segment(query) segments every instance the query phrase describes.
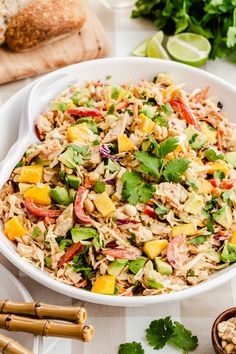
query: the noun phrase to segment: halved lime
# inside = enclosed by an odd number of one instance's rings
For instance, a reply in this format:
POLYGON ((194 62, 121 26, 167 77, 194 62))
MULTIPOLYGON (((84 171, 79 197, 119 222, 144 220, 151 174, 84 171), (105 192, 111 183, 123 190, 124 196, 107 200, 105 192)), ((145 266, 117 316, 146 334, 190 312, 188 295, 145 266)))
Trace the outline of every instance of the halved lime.
POLYGON ((156 36, 153 36, 151 40, 149 42, 147 48, 147 56, 153 58, 170 59, 170 58, 166 51, 159 41, 156 36))
POLYGON ((173 59, 193 66, 199 66, 203 65, 208 58, 211 48, 210 42, 204 37, 200 35, 193 33, 182 33, 177 35, 173 36, 168 39, 166 47, 169 54, 173 59))
POLYGON ((158 31, 156 34, 150 37, 146 40, 139 44, 132 52, 133 55, 138 56, 144 57, 147 56, 147 51, 148 45, 151 39, 156 38, 156 40, 162 43, 163 39, 164 39, 164 35, 163 31, 158 31))

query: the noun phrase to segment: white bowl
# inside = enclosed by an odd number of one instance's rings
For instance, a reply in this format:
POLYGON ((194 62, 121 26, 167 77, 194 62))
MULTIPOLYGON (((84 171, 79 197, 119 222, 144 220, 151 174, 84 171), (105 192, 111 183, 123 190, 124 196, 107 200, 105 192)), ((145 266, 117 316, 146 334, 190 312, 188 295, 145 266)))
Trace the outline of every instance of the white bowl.
MULTIPOLYGON (((33 300, 29 293, 21 283, 4 267, 0 263, 0 284, 3 284, 0 288, 0 299, 9 299, 13 301, 22 302, 32 302, 33 300)), ((10 332, 4 330, 0 330, 0 332, 18 341, 27 348, 33 351, 34 354, 39 354, 42 352, 43 344, 43 338, 39 336, 35 336, 31 334, 24 333, 10 332)))
MULTIPOLYGON (((142 58, 110 58, 86 62, 67 67, 43 77, 51 81, 53 75, 60 73, 65 73, 65 78, 52 87, 50 91, 46 91, 47 94, 36 108, 43 111, 46 107, 47 101, 52 94, 59 93, 71 80, 83 82, 87 80, 96 79, 104 80, 107 75, 112 75, 111 83, 124 83, 131 79, 135 82, 141 79, 145 79, 152 80, 154 76, 162 72, 169 73, 177 83, 186 83, 186 89, 189 90, 210 86, 210 96, 217 96, 224 106, 223 112, 229 119, 232 123, 236 123, 235 116, 234 104, 232 104, 236 99, 236 88, 219 78, 213 75, 201 70, 175 62, 162 60, 142 58)), ((1 226, 0 233, 0 251, 14 264, 20 269, 35 280, 48 287, 63 294, 86 301, 115 306, 136 306, 181 300, 204 292, 216 287, 229 280, 236 275, 236 268, 234 264, 213 274, 207 281, 179 292, 154 296, 139 297, 126 297, 102 295, 93 293, 67 285, 51 278, 49 273, 41 271, 25 261, 17 254, 14 244, 5 237, 1 226)), ((0 110, 1 127, 0 134, 0 158, 3 158, 13 142, 16 138, 17 123, 23 107, 24 100, 30 88, 26 87, 10 99, 0 110)), ((14 153, 8 159, 15 161, 14 153)), ((34 141, 36 137, 31 135, 29 140, 34 141)), ((0 170, 0 174, 4 174, 4 170, 0 170)), ((7 180, 9 176, 5 175, 4 179, 7 180)), ((22 147, 19 140, 18 147, 22 147)), ((32 120, 37 117, 31 117, 32 120)))

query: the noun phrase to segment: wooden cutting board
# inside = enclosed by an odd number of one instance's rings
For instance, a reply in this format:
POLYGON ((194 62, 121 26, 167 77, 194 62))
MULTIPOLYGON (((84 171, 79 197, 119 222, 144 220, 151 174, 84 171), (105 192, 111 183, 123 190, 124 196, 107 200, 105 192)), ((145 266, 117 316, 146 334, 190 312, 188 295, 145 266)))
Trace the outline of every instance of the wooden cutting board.
POLYGON ((14 53, 3 47, 0 48, 0 84, 25 78, 34 76, 54 70, 58 68, 82 61, 105 57, 109 52, 109 43, 107 35, 97 17, 91 10, 87 8, 87 21, 78 34, 74 34, 51 44, 47 44, 43 46, 24 53, 14 53))

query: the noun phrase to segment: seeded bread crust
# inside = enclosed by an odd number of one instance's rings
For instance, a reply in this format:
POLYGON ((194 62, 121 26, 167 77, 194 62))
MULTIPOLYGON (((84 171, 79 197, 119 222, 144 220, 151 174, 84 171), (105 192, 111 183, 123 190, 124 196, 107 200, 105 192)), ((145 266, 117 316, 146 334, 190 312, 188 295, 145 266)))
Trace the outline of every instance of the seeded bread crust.
POLYGON ((85 9, 81 0, 32 0, 29 4, 12 17, 9 22, 6 34, 6 43, 11 50, 15 52, 22 52, 49 42, 54 41, 78 31, 83 25, 86 19, 85 9))
POLYGON ((29 0, 0 0, 0 45, 4 44, 5 40, 5 34, 7 30, 7 26, 10 19, 13 16, 21 9, 25 6, 31 1, 29 0))

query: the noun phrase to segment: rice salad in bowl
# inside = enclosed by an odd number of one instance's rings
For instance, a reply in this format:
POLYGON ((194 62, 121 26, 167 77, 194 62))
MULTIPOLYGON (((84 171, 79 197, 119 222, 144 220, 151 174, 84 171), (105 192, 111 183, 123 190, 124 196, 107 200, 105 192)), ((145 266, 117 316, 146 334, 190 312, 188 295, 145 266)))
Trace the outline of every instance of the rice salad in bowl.
POLYGON ((47 270, 57 280, 95 293, 121 296, 156 295, 182 290, 208 279, 212 273, 236 261, 236 136, 231 125, 221 112, 222 104, 214 98, 209 98, 209 87, 186 92, 183 85, 176 85, 167 74, 160 74, 150 82, 144 80, 135 85, 130 82, 120 85, 111 85, 108 81, 91 81, 72 85, 53 101, 49 109, 38 116, 35 127, 40 143, 31 145, 13 171, 10 177, 1 190, 0 211, 6 236, 15 243, 19 255, 39 268, 47 270))

